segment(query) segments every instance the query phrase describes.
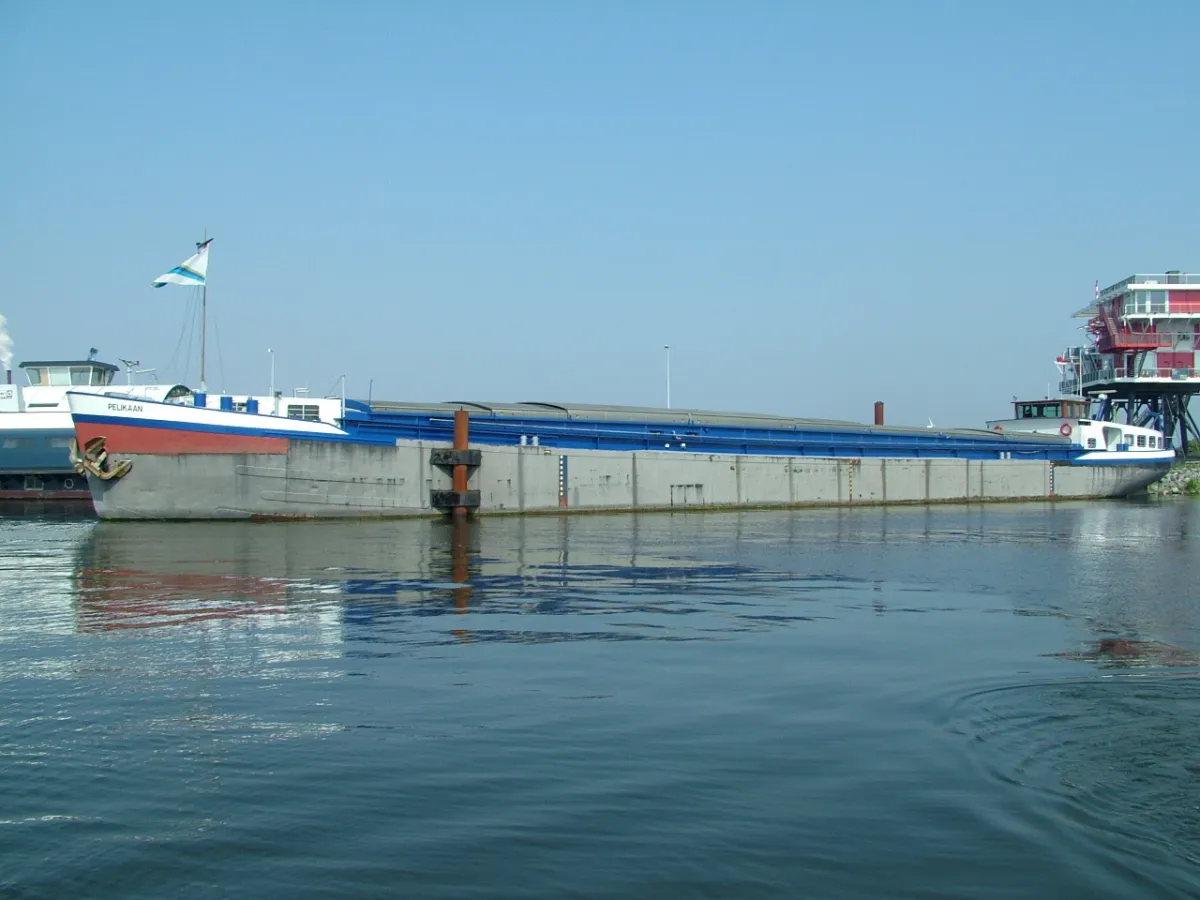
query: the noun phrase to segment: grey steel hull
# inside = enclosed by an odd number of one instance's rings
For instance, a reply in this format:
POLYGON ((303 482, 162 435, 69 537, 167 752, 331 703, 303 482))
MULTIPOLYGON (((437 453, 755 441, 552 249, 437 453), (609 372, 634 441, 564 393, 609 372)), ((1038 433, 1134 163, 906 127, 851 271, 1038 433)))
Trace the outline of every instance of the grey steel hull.
MULTIPOLYGON (((642 451, 560 451, 546 447, 482 447, 482 464, 472 471, 469 487, 480 492, 480 514, 797 506, 826 506, 1098 498, 1121 497, 1139 492, 1164 475, 1170 464, 1077 466, 1038 460, 886 459, 835 459, 642 451)), ((448 470, 430 463, 430 451, 447 445, 413 441, 389 447, 292 440, 285 454, 119 454, 133 462, 130 471, 118 480, 104 481, 88 476, 95 507, 100 518, 191 520, 263 518, 360 518, 434 515, 430 492, 452 487, 448 470)))

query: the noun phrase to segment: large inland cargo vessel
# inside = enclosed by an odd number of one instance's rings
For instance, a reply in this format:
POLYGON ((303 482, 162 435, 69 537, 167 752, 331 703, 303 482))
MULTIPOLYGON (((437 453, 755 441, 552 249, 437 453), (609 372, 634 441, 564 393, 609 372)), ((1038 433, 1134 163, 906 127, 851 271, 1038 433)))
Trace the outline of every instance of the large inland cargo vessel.
POLYGON ((68 395, 79 446, 89 448, 85 469, 97 512, 102 518, 210 519, 260 517, 371 517, 427 515, 455 506, 493 513, 575 510, 631 510, 1108 497, 1135 493, 1165 474, 1174 456, 1157 430, 1089 421, 1073 408, 1037 411, 1036 421, 1020 403, 1011 418, 982 429, 938 430, 747 414, 540 403, 365 403, 332 399, 291 402, 267 412, 211 408, 212 398, 196 398, 200 404, 137 402, 73 393, 68 395), (455 421, 470 430, 455 446, 455 421))

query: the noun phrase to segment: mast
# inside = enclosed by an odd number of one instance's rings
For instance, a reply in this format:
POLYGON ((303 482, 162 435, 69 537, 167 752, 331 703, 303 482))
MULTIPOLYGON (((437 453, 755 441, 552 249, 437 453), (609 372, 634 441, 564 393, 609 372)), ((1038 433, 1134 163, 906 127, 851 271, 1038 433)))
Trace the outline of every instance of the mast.
MULTIPOLYGON (((202 293, 201 300, 201 316, 202 320, 201 339, 200 375, 200 387, 202 391, 207 391, 206 380, 206 318, 207 296, 207 276, 201 286, 202 293)), ((207 244, 207 229, 205 227, 203 242, 197 244, 197 253, 207 244)))
POLYGON ((206 314, 207 288, 206 283, 202 288, 201 310, 202 316, 201 348, 200 369, 200 387, 202 391, 206 391, 206 368, 205 364, 206 356, 206 314))
POLYGON ((156 288, 161 288, 169 284, 181 285, 201 288, 201 343, 200 366, 200 390, 207 391, 206 380, 207 306, 207 249, 212 239, 208 238, 205 227, 203 241, 196 244, 196 253, 180 264, 154 280, 151 285, 156 288))

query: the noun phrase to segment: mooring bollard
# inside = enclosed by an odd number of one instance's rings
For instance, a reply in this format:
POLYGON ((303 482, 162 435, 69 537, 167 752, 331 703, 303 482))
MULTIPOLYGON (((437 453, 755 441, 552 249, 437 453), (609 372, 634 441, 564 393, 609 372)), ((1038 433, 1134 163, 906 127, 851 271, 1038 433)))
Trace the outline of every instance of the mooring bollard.
POLYGON ((430 455, 431 464, 451 473, 451 490, 431 490, 430 505, 436 509, 449 510, 456 519, 465 517, 470 509, 478 508, 480 504, 480 491, 468 489, 470 469, 479 467, 482 460, 482 451, 469 449, 469 413, 465 410, 456 410, 454 416, 453 445, 451 449, 432 449, 430 455))

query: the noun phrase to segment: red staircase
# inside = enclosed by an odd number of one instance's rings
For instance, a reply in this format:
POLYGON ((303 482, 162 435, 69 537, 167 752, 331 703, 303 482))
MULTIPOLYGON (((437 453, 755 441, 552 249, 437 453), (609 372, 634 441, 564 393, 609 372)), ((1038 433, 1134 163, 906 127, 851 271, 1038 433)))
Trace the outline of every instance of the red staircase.
POLYGON ((1102 305, 1099 310, 1099 315, 1089 322, 1088 330, 1097 336, 1097 349, 1101 352, 1114 352, 1148 350, 1164 347, 1171 347, 1174 343, 1172 334, 1153 332, 1134 332, 1127 328, 1119 325, 1106 305, 1102 305))

